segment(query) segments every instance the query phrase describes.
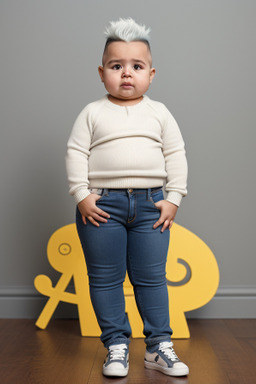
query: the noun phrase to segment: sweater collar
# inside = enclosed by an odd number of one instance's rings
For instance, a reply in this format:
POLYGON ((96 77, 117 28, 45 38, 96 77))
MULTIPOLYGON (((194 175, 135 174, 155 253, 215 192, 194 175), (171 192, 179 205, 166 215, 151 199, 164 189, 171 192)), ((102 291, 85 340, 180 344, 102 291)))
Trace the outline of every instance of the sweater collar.
POLYGON ((138 108, 144 104, 149 99, 148 96, 144 95, 143 94, 143 99, 138 103, 133 105, 127 106, 123 106, 116 104, 112 102, 108 99, 108 94, 107 94, 102 98, 105 99, 106 103, 107 106, 113 109, 121 111, 122 109, 126 110, 124 109, 134 110, 138 108))

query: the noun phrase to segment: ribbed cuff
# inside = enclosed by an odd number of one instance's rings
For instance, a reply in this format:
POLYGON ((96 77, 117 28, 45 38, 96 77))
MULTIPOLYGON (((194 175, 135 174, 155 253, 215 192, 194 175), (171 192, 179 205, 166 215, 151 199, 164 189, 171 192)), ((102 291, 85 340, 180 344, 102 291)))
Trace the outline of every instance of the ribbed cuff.
POLYGON ((183 195, 178 192, 172 191, 168 192, 167 195, 166 200, 179 207, 182 199, 183 195))
POLYGON ((74 194, 75 203, 77 204, 86 198, 90 193, 88 189, 81 189, 77 191, 74 194))

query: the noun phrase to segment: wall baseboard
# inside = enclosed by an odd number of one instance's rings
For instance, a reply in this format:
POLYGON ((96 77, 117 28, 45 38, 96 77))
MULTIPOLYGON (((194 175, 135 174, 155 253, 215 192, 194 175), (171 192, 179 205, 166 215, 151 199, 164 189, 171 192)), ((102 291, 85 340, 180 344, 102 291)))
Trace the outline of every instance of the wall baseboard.
MULTIPOLYGON (((225 287, 220 287, 212 300, 202 308, 186 313, 186 318, 256 318, 256 286, 227 286, 225 287)), ((33 286, 2 286, 0 289, 0 318, 37 318, 46 303, 47 298, 38 293, 33 286)), ((78 314, 76 305, 60 302, 55 312, 54 318, 77 318, 78 314)))
POLYGON ((186 318, 252 318, 256 318, 256 286, 226 286, 224 287, 219 287, 213 299, 209 303, 202 307, 196 310, 186 313, 186 318))

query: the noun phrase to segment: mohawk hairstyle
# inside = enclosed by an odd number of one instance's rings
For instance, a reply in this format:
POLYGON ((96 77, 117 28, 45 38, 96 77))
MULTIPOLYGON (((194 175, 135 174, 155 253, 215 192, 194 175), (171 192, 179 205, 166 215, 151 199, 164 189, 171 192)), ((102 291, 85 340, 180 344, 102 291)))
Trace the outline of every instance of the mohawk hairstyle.
POLYGON ((150 28, 146 29, 145 25, 140 25, 135 22, 132 18, 124 19, 121 18, 117 21, 111 21, 109 27, 107 27, 104 33, 106 37, 106 42, 104 52, 110 42, 117 41, 123 41, 127 42, 136 41, 142 41, 146 43, 150 50, 150 46, 149 42, 150 38, 149 36, 150 28))

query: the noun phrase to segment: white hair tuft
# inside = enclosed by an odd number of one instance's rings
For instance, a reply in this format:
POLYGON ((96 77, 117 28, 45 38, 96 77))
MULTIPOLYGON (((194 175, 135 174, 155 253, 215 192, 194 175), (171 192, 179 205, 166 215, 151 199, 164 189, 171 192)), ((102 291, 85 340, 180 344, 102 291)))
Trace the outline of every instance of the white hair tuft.
POLYGON ((149 36, 150 28, 146 29, 145 25, 140 25, 135 22, 132 18, 124 19, 121 18, 117 21, 111 21, 110 26, 105 29, 105 35, 107 40, 120 40, 128 42, 135 41, 145 41, 149 42, 149 36))

